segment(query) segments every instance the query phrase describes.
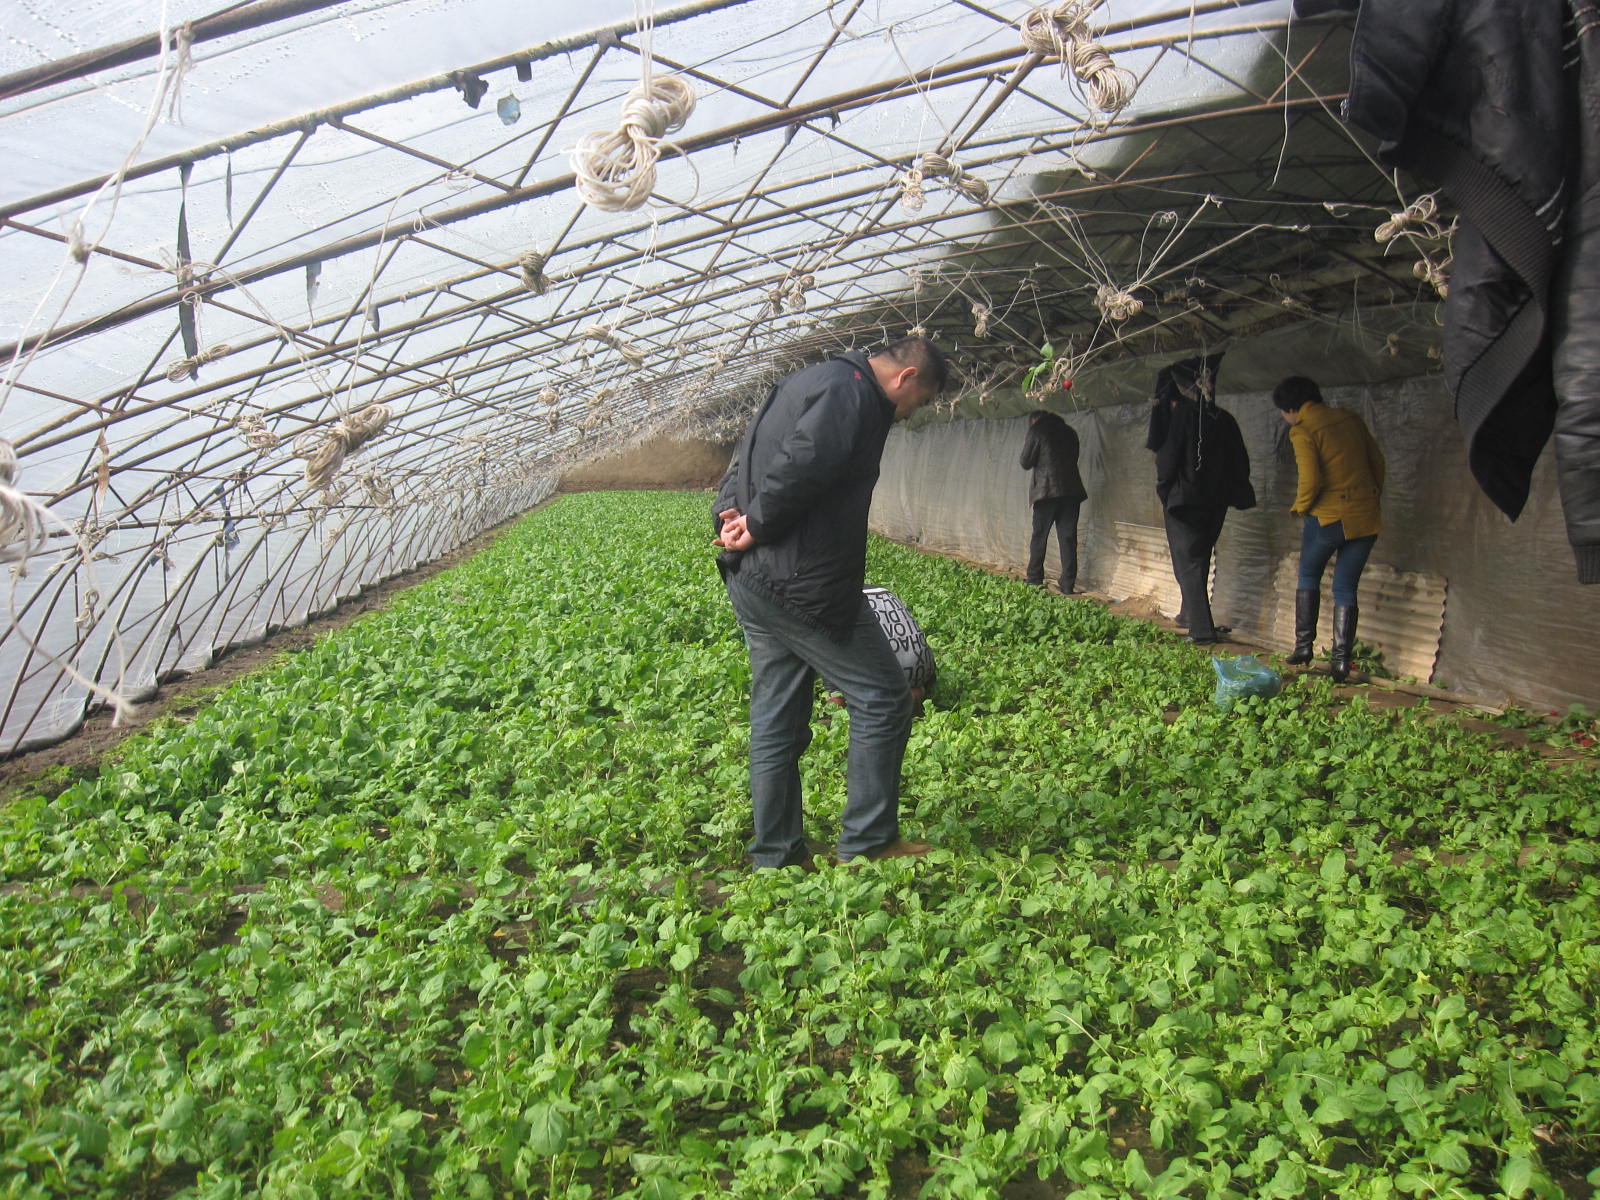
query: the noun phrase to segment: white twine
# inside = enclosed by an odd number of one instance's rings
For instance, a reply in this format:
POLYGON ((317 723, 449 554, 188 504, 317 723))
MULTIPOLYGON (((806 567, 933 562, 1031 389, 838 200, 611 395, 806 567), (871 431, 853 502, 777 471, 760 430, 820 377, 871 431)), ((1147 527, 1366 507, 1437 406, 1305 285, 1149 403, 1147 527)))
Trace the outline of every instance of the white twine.
POLYGON ((233 352, 233 348, 225 343, 220 343, 202 351, 191 358, 182 358, 169 365, 164 374, 170 382, 178 382, 186 378, 192 378, 196 375, 198 367, 218 360, 227 356, 233 352))
POLYGON ((550 281, 544 273, 544 267, 547 262, 547 256, 535 250, 529 250, 520 255, 518 261, 519 272, 522 284, 529 291, 536 295, 545 295, 550 286, 550 281))
POLYGON ((655 186, 656 167, 666 135, 684 127, 697 102, 692 87, 679 76, 660 76, 643 81, 628 93, 623 105, 620 128, 610 132, 593 132, 583 135, 571 155, 579 196, 588 204, 605 212, 630 211, 642 206, 655 186))
POLYGON ((1094 303, 1105 317, 1115 322, 1123 322, 1140 313, 1144 307, 1143 301, 1133 295, 1127 290, 1100 283, 1097 287, 1094 303))

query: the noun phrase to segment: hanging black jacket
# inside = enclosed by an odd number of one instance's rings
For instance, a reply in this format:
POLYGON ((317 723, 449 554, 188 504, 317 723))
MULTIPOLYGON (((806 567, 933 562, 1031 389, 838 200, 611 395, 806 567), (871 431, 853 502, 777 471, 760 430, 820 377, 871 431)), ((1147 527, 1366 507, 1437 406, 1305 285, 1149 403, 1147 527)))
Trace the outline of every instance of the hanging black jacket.
POLYGON ((1553 430, 1562 501, 1581 583, 1600 583, 1600 120, 1600 0, 1295 0, 1301 16, 1336 8, 1357 12, 1346 120, 1385 139, 1379 157, 1441 190, 1459 210, 1445 311, 1444 364, 1475 478, 1493 502, 1515 520, 1526 502, 1534 464, 1553 430))
POLYGON ((719 513, 733 508, 745 514, 756 545, 743 552, 724 551, 717 559, 722 572, 837 640, 846 639, 861 609, 870 503, 895 408, 878 385, 865 355, 852 351, 789 375, 776 385, 741 438, 712 508, 714 527, 720 532, 719 513))

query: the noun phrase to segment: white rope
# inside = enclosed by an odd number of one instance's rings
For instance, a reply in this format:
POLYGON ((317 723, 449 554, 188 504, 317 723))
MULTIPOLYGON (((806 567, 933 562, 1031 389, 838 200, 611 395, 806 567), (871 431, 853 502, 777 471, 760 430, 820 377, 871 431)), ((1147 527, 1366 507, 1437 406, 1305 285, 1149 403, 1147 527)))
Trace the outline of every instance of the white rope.
POLYGON ((1087 102, 1107 115, 1114 115, 1131 102, 1138 83, 1133 73, 1115 65, 1108 51, 1091 39, 1088 29, 1088 17, 1100 4, 1102 0, 1068 0, 1052 9, 1045 5, 1029 11, 1018 24, 1023 43, 1029 51, 1060 60, 1064 74, 1069 68, 1082 86, 1087 102))
POLYGON ((697 102, 692 87, 679 76, 653 77, 632 89, 624 101, 619 130, 584 134, 571 154, 579 196, 588 204, 605 212, 630 211, 642 206, 654 187, 658 160, 667 135, 684 127, 697 102))
MULTIPOLYGON (((45 548, 47 524, 55 518, 48 510, 21 491, 17 485, 20 472, 15 452, 9 441, 0 437, 0 561, 22 564, 45 548)), ((26 572, 19 567, 18 574, 26 572)))
POLYGON ((241 415, 234 420, 234 426, 248 446, 260 452, 269 452, 277 448, 280 439, 265 425, 264 420, 259 416, 247 413, 241 415))
POLYGON ((1123 322, 1143 311, 1144 303, 1129 291, 1105 284, 1098 284, 1094 300, 1096 306, 1106 318, 1115 322, 1123 322))

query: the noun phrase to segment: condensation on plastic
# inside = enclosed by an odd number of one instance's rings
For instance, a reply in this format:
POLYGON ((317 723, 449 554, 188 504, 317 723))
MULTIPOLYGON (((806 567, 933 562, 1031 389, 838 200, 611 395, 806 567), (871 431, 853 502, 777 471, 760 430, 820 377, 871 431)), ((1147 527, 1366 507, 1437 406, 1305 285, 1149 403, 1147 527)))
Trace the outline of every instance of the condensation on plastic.
MULTIPOLYGON (((1435 657, 1426 646, 1407 646, 1408 656, 1435 663, 1428 682, 1489 700, 1557 710, 1575 703, 1600 709, 1600 588, 1578 585, 1548 449, 1536 470, 1529 504, 1517 523, 1510 522, 1483 497, 1467 470, 1464 447, 1443 386, 1435 377, 1324 390, 1329 404, 1357 409, 1373 430, 1389 464, 1381 534, 1370 562, 1441 582, 1446 603, 1435 657)), ((1025 565, 1030 522, 1027 472, 1017 466, 1027 420, 1015 418, 923 424, 891 434, 872 514, 873 529, 888 536, 1019 574, 1025 565)), ((1230 511, 1218 548, 1213 605, 1218 618, 1274 648, 1287 648, 1286 630, 1276 616, 1286 601, 1273 587, 1292 586, 1294 576, 1280 567, 1298 554, 1300 523, 1289 515, 1297 476, 1286 427, 1265 392, 1222 394, 1220 403, 1237 418, 1248 448, 1258 504, 1252 511, 1230 511)), ((1080 467, 1089 495, 1080 524, 1080 587, 1104 592, 1118 571, 1118 521, 1160 527, 1162 514, 1154 490, 1154 456, 1144 448, 1148 405, 1123 403, 1062 414, 1081 436, 1080 467)), ((1427 621, 1392 627, 1428 630, 1427 621)), ((1056 569, 1053 543, 1046 571, 1056 569)))

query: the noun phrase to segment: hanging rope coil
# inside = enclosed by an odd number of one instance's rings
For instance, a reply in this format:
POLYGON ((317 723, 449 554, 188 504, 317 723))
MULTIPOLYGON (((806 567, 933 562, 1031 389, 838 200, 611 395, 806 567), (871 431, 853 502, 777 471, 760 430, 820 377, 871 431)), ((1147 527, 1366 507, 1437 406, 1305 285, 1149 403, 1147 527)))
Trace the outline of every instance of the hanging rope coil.
POLYGON ((190 358, 183 358, 175 361, 166 368, 165 375, 170 382, 178 382, 186 378, 195 378, 198 367, 225 357, 233 352, 233 348, 226 343, 215 345, 190 358))
POLYGON ((1126 290, 1105 284, 1097 285, 1094 303, 1106 318, 1115 322, 1123 322, 1141 313, 1144 307, 1144 302, 1126 290))
POLYGON ((988 306, 978 302, 972 302, 971 307, 972 314, 975 319, 974 333, 976 337, 982 338, 987 336, 992 313, 988 306))
POLYGON ((537 399, 543 406, 550 407, 556 406, 559 402, 559 395, 555 389, 551 387, 547 387, 538 392, 537 399))
POLYGON ((305 482, 314 488, 327 490, 347 457, 357 452, 381 433, 392 417, 389 407, 379 403, 343 416, 327 429, 306 431, 295 438, 294 455, 307 461, 304 471, 305 482))
POLYGON ((968 199, 977 204, 986 204, 990 195, 989 187, 983 180, 967 175, 959 164, 935 152, 928 152, 923 156, 920 166, 920 174, 923 179, 934 178, 944 179, 968 199))
POLYGON ((234 428, 239 432, 246 444, 260 452, 269 452, 277 448, 280 439, 266 426, 262 418, 253 414, 244 414, 235 419, 234 428))
POLYGON ((1447 298, 1449 291, 1449 269, 1452 260, 1448 255, 1437 262, 1424 253, 1413 266, 1413 274, 1433 287, 1440 298, 1447 298))
POLYGON ((657 164, 666 135, 683 127, 694 110, 696 99, 693 89, 683 78, 668 75, 653 78, 631 89, 623 104, 620 128, 610 132, 592 132, 583 136, 571 155, 577 189, 584 202, 605 212, 630 211, 641 206, 654 188, 657 164))
POLYGON ((924 175, 918 168, 911 168, 899 177, 897 182, 902 191, 899 200, 901 207, 910 212, 920 212, 925 203, 925 194, 923 188, 924 175))
POLYGON ((1048 6, 1037 7, 1025 15, 1019 24, 1023 45, 1032 52, 1058 59, 1064 72, 1069 68, 1083 87, 1085 97, 1092 106, 1109 115, 1117 113, 1131 101, 1138 84, 1133 73, 1115 65, 1108 51, 1091 39, 1088 29, 1088 18, 1102 0, 1068 0, 1052 9, 1048 6))
POLYGON ((598 341, 617 351, 629 364, 637 368, 644 364, 646 357, 645 353, 624 342, 614 330, 600 325, 592 325, 579 330, 576 335, 580 340, 585 339, 598 341))
POLYGON ((1401 235, 1409 235, 1435 241, 1445 238, 1445 230, 1438 220, 1438 208, 1435 194, 1429 193, 1408 204, 1401 212, 1391 213, 1390 219, 1379 224, 1374 233, 1375 240, 1381 244, 1386 244, 1401 235))
MULTIPOLYGON (((13 448, 7 439, 0 438, 0 561, 22 564, 45 548, 48 511, 21 491, 17 486, 21 471, 13 448)), ((17 573, 26 573, 20 564, 17 573)))
POLYGON ((550 289, 550 281, 543 272, 547 261, 547 256, 535 250, 522 252, 518 259, 519 275, 524 288, 536 295, 544 295, 550 289))

